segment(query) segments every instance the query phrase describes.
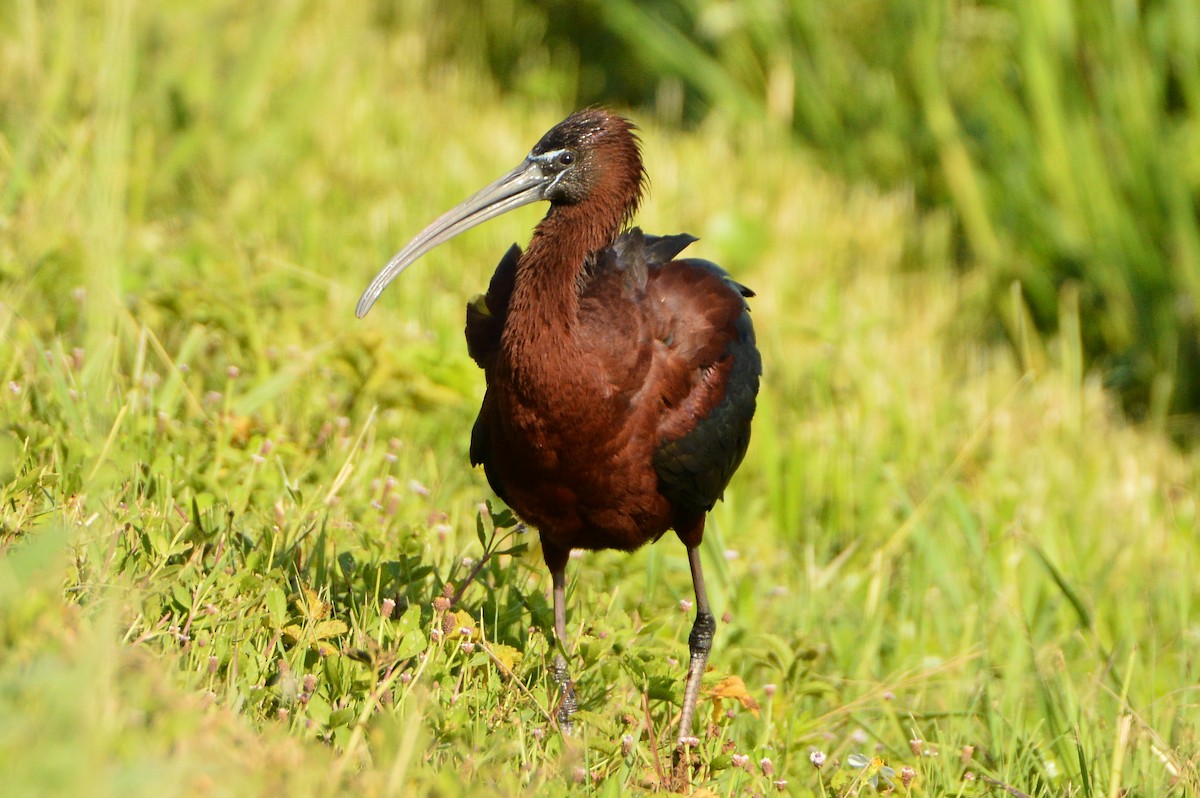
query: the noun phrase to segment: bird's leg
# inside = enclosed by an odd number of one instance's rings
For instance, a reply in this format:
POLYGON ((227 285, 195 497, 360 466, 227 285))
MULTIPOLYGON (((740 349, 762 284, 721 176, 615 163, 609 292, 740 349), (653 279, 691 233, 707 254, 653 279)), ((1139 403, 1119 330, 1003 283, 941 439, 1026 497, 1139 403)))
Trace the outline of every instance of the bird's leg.
POLYGON ((551 569, 553 592, 554 626, 558 649, 555 655, 553 669, 553 679, 560 686, 561 694, 556 716, 560 729, 568 735, 573 731, 572 715, 578 708, 573 682, 570 678, 565 657, 566 645, 565 610, 565 556, 562 563, 551 569))
POLYGON ((692 727, 702 679, 708 661, 716 625, 708 603, 698 546, 688 546, 688 555, 696 601, 696 618, 689 637, 690 657, 680 721, 678 743, 680 748, 697 744, 692 734, 692 727))

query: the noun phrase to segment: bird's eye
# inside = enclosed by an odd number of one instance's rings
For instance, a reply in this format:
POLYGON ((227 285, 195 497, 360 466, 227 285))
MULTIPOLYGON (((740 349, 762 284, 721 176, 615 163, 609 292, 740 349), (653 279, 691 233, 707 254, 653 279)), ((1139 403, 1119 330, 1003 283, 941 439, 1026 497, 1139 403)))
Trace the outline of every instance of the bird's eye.
POLYGON ((560 153, 557 160, 560 166, 568 166, 574 163, 575 157, 573 153, 565 150, 564 152, 560 153))

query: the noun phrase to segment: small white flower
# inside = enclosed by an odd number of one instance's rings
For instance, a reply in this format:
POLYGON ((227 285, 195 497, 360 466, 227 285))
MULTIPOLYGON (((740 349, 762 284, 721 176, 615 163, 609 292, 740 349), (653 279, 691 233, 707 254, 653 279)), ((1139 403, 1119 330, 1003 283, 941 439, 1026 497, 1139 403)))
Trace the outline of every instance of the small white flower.
POLYGON ((883 764, 883 760, 877 757, 872 759, 861 754, 855 753, 847 757, 847 763, 850 767, 864 771, 859 777, 865 781, 873 787, 878 788, 878 784, 881 779, 889 787, 894 787, 892 779, 895 775, 895 770, 883 764))
POLYGON ((809 758, 814 767, 820 769, 824 764, 826 760, 826 756, 824 752, 815 749, 810 751, 809 758))

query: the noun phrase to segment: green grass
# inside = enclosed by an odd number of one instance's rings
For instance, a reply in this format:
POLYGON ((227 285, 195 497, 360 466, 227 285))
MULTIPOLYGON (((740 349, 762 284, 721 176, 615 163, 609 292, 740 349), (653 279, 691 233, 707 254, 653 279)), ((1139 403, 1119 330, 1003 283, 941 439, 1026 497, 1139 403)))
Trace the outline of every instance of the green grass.
MULTIPOLYGON (((224 1, 167 10, 115 0, 100 5, 18 2, 0 11, 0 744, 6 795, 618 794, 654 789, 668 757, 690 626, 690 584, 682 546, 668 539, 629 556, 603 552, 571 561, 568 597, 572 660, 583 706, 578 735, 564 740, 550 722, 548 582, 533 533, 517 531, 467 462, 466 443, 483 384, 461 341, 462 310, 510 241, 524 239, 539 213, 530 209, 468 235, 409 270, 365 323, 353 319, 353 301, 380 264, 430 217, 510 166, 568 109, 550 100, 498 98, 489 82, 430 53, 420 5, 384 20, 363 8, 224 1)), ((1060 293, 1061 335, 1041 339, 1018 299, 1010 307, 1018 350, 978 343, 972 280, 954 270, 947 218, 917 213, 910 194, 842 183, 768 130, 713 121, 684 136, 641 119, 653 191, 639 222, 650 231, 697 233, 696 254, 720 262, 760 293, 752 303, 767 372, 751 451, 710 524, 703 551, 718 625, 696 785, 717 795, 769 793, 828 796, 871 792, 848 761, 856 753, 914 770, 913 795, 1003 795, 990 779, 1032 796, 1189 795, 1200 789, 1197 502, 1200 462, 1125 423, 1083 360, 1077 293, 1060 293)))

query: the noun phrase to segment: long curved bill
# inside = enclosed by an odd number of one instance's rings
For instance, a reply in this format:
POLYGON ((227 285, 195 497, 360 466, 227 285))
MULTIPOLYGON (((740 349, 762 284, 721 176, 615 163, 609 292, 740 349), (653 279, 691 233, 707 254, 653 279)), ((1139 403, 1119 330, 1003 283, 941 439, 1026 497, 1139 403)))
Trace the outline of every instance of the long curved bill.
POLYGON ((397 253, 372 281, 361 296, 356 308, 356 317, 364 317, 387 286, 409 266, 426 253, 461 233, 486 221, 521 206, 543 199, 543 189, 549 181, 538 162, 528 158, 517 167, 437 218, 397 253))

